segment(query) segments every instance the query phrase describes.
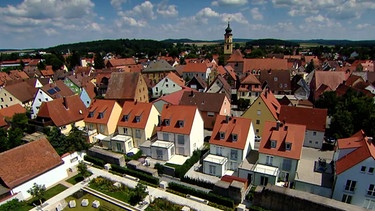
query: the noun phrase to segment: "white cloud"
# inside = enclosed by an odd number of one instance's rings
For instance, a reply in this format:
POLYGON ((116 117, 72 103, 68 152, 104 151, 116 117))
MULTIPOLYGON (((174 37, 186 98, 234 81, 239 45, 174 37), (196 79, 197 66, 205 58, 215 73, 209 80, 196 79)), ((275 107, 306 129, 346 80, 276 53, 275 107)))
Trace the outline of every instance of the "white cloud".
POLYGON ((202 17, 219 17, 219 13, 218 13, 210 8, 206 7, 207 8, 204 8, 197 13, 197 16, 202 17))
POLYGON ((165 17, 174 17, 178 16, 178 12, 177 7, 176 5, 168 5, 166 1, 163 1, 157 5, 157 13, 165 17))
POLYGON ((133 8, 134 9, 124 12, 130 16, 140 17, 146 19, 150 20, 155 19, 156 19, 155 12, 154 14, 153 7, 154 7, 152 3, 150 1, 146 1, 139 5, 137 5, 133 8))
POLYGON ((216 0, 218 1, 214 1, 210 4, 213 6, 241 6, 246 4, 249 2, 246 0, 216 0))
POLYGON ((260 13, 259 8, 256 7, 250 10, 251 15, 254 20, 263 20, 263 16, 261 12, 260 13))
POLYGON ((248 20, 247 19, 242 13, 238 12, 239 13, 231 13, 233 14, 223 13, 221 16, 221 18, 223 22, 227 22, 229 20, 232 22, 237 22, 243 24, 249 24, 248 20))
POLYGON ((138 27, 145 27, 147 24, 148 23, 143 20, 137 20, 131 17, 129 17, 123 16, 121 19, 122 21, 119 26, 123 26, 122 23, 124 23, 126 25, 138 27))
POLYGON ((365 24, 357 24, 356 27, 358 29, 365 29, 369 27, 371 27, 371 25, 367 23, 363 23, 365 24))
POLYGON ((110 3, 112 6, 113 7, 116 9, 121 10, 121 7, 123 3, 126 3, 126 0, 111 0, 110 3))

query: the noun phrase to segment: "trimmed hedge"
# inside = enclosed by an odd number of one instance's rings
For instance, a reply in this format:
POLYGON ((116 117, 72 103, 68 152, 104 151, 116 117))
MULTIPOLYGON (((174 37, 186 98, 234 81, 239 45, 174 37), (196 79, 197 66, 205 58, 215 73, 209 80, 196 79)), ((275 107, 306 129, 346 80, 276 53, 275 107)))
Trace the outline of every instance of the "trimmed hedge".
POLYGON ((159 185, 159 178, 157 178, 143 172, 127 168, 119 166, 115 164, 111 164, 111 170, 121 174, 127 174, 138 178, 141 180, 148 182, 152 184, 159 185))
POLYGON ((142 152, 140 149, 137 153, 132 156, 129 156, 129 158, 126 154, 125 157, 125 161, 127 162, 131 160, 138 160, 141 156, 142 158, 142 152))
POLYGON ((193 165, 199 161, 201 157, 207 150, 196 150, 192 153, 194 154, 188 159, 187 159, 183 165, 174 167, 175 167, 175 176, 181 179, 182 179, 187 172, 193 165))
POLYGON ((193 195, 197 197, 205 199, 211 202, 213 202, 233 209, 234 207, 234 201, 228 198, 226 198, 222 196, 211 193, 212 192, 207 193, 203 191, 198 190, 179 184, 171 182, 171 183, 168 184, 168 188, 181 193, 193 195))
POLYGON ((209 189, 213 189, 215 185, 215 184, 208 181, 198 179, 187 177, 183 177, 182 176, 181 181, 191 184, 199 186, 205 188, 209 189))
POLYGON ((94 164, 95 165, 99 166, 104 167, 104 166, 106 163, 106 162, 98 158, 93 157, 88 155, 85 155, 84 157, 84 161, 85 160, 94 164))

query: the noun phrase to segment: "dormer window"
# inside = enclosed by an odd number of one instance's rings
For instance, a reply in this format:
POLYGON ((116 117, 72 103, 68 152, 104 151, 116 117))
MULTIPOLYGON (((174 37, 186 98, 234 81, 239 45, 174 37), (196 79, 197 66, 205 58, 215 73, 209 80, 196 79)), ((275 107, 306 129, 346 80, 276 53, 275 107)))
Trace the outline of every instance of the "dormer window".
POLYGON ((89 112, 89 116, 90 118, 94 117, 94 111, 90 111, 92 112, 89 112))
POLYGON ((168 126, 170 125, 170 120, 168 119, 163 120, 165 121, 165 125, 168 126))
POLYGON ((178 121, 179 127, 184 127, 184 121, 183 120, 180 120, 178 121))
POLYGON ((129 116, 127 115, 123 115, 123 121, 126 121, 127 123, 129 116))
POLYGON ((274 140, 271 140, 271 148, 276 148, 276 143, 278 143, 274 140))
POLYGON ((104 118, 104 112, 100 112, 98 118, 100 119, 104 118))
POLYGON ((238 135, 236 134, 232 134, 232 139, 233 141, 237 141, 238 139, 238 135))
POLYGON ((285 149, 290 151, 291 149, 292 144, 290 143, 286 143, 285 148, 285 149))
POLYGON ((136 122, 140 122, 140 116, 136 116, 135 118, 136 122))
POLYGON ((225 132, 219 132, 220 139, 224 139, 225 137, 225 132))

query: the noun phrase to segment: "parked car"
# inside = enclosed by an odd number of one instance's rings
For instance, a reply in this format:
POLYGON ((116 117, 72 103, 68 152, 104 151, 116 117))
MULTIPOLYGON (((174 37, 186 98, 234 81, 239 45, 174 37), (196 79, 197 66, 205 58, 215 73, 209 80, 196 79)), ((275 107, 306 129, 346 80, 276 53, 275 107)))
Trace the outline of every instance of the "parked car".
POLYGON ((337 140, 333 137, 326 137, 324 138, 325 142, 332 144, 334 144, 336 141, 337 140))

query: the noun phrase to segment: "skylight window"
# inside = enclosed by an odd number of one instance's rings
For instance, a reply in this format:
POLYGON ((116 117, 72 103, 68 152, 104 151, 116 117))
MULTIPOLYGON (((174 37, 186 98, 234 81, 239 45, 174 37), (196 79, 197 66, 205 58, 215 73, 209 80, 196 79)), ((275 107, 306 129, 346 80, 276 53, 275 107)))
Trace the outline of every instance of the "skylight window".
POLYGON ((225 132, 219 132, 220 139, 224 139, 225 137, 225 132))
POLYGON ((276 143, 278 143, 274 140, 271 140, 271 148, 276 148, 276 143))
POLYGON ((140 122, 140 116, 136 116, 136 118, 135 116, 136 122, 140 122))
POLYGON ((163 120, 165 121, 165 125, 168 126, 170 125, 170 120, 168 119, 163 120))
POLYGON ((123 115, 123 121, 126 121, 127 123, 128 119, 128 115, 123 115))

